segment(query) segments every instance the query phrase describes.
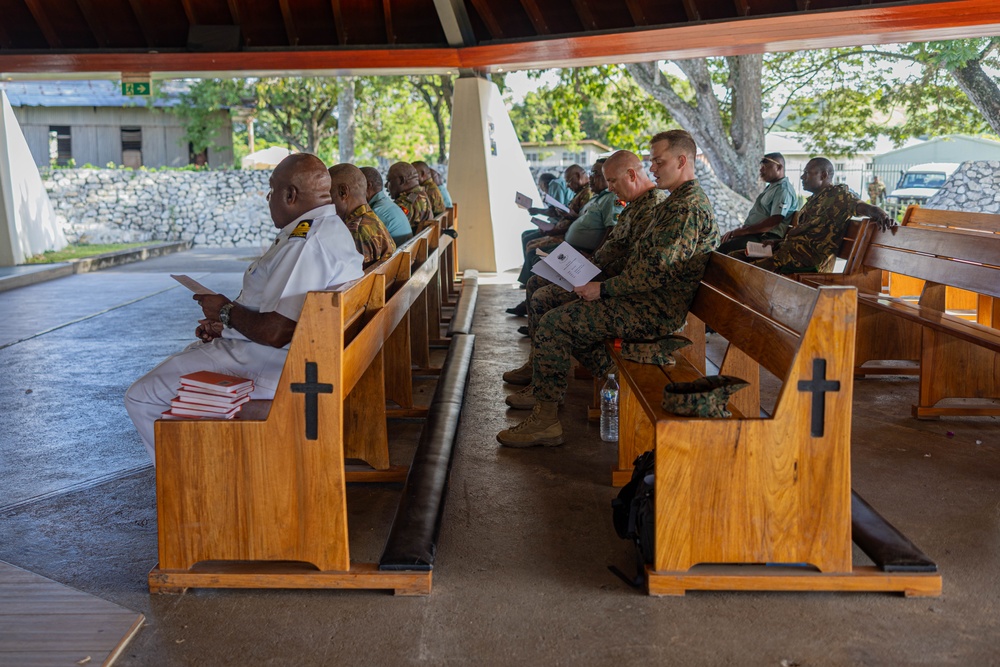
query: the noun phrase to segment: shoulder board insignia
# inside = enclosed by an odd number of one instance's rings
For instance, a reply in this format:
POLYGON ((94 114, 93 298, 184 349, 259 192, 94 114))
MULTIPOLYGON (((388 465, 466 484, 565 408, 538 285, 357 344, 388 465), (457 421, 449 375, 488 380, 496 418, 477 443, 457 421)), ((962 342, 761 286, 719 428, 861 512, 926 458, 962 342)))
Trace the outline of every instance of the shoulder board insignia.
POLYGON ((299 223, 290 235, 290 238, 305 238, 307 235, 311 227, 312 220, 304 220, 299 223))
POLYGON ((412 203, 416 202, 419 197, 419 194, 415 192, 412 192, 408 194, 407 199, 412 203))

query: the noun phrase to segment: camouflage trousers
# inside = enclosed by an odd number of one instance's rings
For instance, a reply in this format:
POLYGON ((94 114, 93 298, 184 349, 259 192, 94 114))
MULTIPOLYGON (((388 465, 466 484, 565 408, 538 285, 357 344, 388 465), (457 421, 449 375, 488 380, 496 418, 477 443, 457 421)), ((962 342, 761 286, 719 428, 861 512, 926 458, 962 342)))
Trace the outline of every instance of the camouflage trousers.
POLYGON ((542 305, 541 297, 548 296, 554 288, 571 300, 540 315, 532 342, 533 376, 534 396, 541 401, 560 401, 564 395, 572 357, 576 357, 596 378, 608 373, 613 364, 604 346, 606 339, 653 339, 668 335, 683 325, 689 304, 681 298, 675 302, 653 294, 635 294, 587 302, 553 285, 536 291, 529 310, 536 304, 542 305))

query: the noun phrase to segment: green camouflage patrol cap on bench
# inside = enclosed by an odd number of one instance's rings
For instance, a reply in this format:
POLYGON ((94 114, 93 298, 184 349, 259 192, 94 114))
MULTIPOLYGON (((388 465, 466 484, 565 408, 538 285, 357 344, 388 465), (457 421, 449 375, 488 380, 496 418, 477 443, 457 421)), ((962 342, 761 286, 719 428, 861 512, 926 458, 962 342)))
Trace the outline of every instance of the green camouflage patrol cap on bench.
POLYGON ((671 353, 693 344, 690 340, 682 336, 674 335, 670 335, 652 341, 638 340, 623 340, 621 344, 621 356, 625 359, 633 362, 660 365, 672 365, 676 363, 671 353))
POLYGON ((664 388, 662 406, 664 410, 680 416, 715 418, 727 418, 732 415, 726 408, 730 397, 739 390, 750 385, 745 380, 731 376, 718 375, 703 377, 691 382, 671 383, 664 388))

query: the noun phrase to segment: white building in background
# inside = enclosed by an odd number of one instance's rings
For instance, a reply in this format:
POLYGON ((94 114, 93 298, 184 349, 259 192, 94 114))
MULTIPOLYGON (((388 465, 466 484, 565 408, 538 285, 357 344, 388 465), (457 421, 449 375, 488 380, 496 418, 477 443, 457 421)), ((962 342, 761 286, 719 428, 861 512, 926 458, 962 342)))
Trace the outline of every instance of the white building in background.
POLYGON ((573 143, 565 142, 521 142, 521 147, 529 167, 533 169, 559 171, 573 164, 578 164, 587 170, 600 157, 611 153, 614 149, 596 140, 590 139, 584 139, 573 143))
POLYGON ((111 163, 128 167, 179 167, 191 164, 206 164, 214 168, 231 166, 233 161, 232 126, 228 110, 216 112, 221 129, 213 142, 220 147, 195 154, 191 145, 183 139, 185 133, 179 117, 166 109, 179 103, 178 97, 186 84, 182 82, 162 82, 161 96, 154 98, 123 96, 118 81, 95 80, 91 81, 16 81, 0 82, 0 89, 6 92, 36 165, 40 167, 90 164, 102 168, 111 163))
MULTIPOLYGON (((872 149, 860 151, 851 157, 835 156, 826 156, 833 162, 835 169, 835 183, 845 183, 857 193, 867 197, 866 191, 871 172, 871 165, 876 156, 886 153, 894 149, 891 141, 884 137, 880 137, 872 149)), ((765 137, 765 153, 780 152, 785 158, 787 175, 798 193, 808 197, 801 185, 800 177, 805 165, 811 158, 822 155, 807 149, 804 136, 796 133, 784 132, 770 132, 765 137)), ((925 143, 912 138, 904 144, 904 147, 925 143)))
POLYGON ((946 135, 885 152, 875 156, 872 160, 876 169, 888 166, 911 165, 922 163, 960 163, 968 161, 1000 161, 1000 142, 989 139, 965 135, 946 135))

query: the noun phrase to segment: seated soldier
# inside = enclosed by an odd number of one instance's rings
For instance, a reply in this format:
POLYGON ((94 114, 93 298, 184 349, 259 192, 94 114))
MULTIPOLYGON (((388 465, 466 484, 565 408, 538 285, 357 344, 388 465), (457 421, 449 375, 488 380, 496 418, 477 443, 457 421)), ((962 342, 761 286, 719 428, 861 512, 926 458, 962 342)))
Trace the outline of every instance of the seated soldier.
POLYGON ((437 186, 442 196, 446 208, 453 208, 453 201, 445 183, 443 176, 437 170, 431 169, 432 179, 437 186))
POLYGON ((415 234, 423 228, 423 224, 432 218, 432 210, 430 201, 426 191, 419 183, 419 176, 417 171, 411 164, 404 162, 397 162, 390 167, 387 176, 387 188, 392 199, 406 215, 412 231, 415 234))
POLYGON ((362 167, 361 171, 365 176, 367 183, 366 195, 369 204, 375 213, 383 223, 397 246, 412 238, 413 234, 407 216, 389 197, 385 190, 381 174, 373 167, 362 167))
POLYGON ((411 164, 417 171, 420 185, 425 189, 431 203, 432 215, 436 217, 441 214, 447 209, 441 192, 433 179, 432 171, 427 163, 423 161, 416 161, 411 164))
POLYGON ((329 174, 323 162, 313 155, 301 153, 286 157, 272 172, 267 198, 273 223, 279 230, 275 242, 245 271, 241 293, 234 302, 222 294, 194 295, 205 315, 194 333, 200 339, 158 365, 126 390, 125 406, 141 437, 151 459, 155 462, 154 425, 176 395, 182 375, 204 370, 248 378, 255 384, 251 399, 273 399, 294 331, 308 291, 325 289, 362 277, 362 258, 331 201, 329 174))
POLYGON ((602 282, 591 282, 574 290, 581 299, 548 311, 539 321, 532 343, 533 370, 531 388, 535 403, 531 415, 521 423, 498 434, 498 442, 507 447, 556 446, 565 442, 557 409, 566 389, 571 355, 576 356, 595 377, 603 376, 612 365, 603 343, 609 338, 656 339, 671 334, 683 325, 689 307, 704 273, 711 251, 718 245, 719 235, 711 203, 695 178, 695 143, 689 134, 680 129, 657 134, 651 142, 652 172, 659 187, 670 191, 669 197, 657 210, 657 216, 632 248, 619 274, 602 282))
MULTIPOLYGON (((650 180, 638 156, 628 151, 618 151, 604 163, 603 170, 610 190, 621 200, 627 203, 607 238, 593 254, 592 260, 602 271, 594 280, 602 281, 621 273, 632 246, 644 233, 668 195, 650 180)), ((526 286, 527 313, 529 318, 528 335, 533 337, 541 316, 552 309, 579 299, 578 295, 533 274, 526 286)), ((503 381, 517 385, 529 385, 533 376, 531 356, 522 367, 503 373, 503 381)), ((530 390, 509 395, 506 402, 512 407, 533 408, 534 399, 530 390)))
POLYGON ((814 272, 830 269, 853 215, 868 217, 883 230, 896 223, 885 211, 862 201, 846 184, 834 184, 834 166, 827 158, 819 157, 810 160, 805 166, 801 179, 804 189, 813 193, 799 212, 798 225, 788 231, 783 240, 763 242, 772 246, 773 256, 757 260, 750 260, 746 255, 746 251, 735 251, 732 255, 753 263, 762 268, 779 273, 814 272))
POLYGON ((396 245, 386 227, 366 201, 367 181, 363 173, 354 165, 343 163, 329 168, 331 179, 331 195, 338 214, 342 219, 353 237, 357 249, 363 256, 363 269, 391 256, 396 249, 396 245))
POLYGON ((784 238, 792 214, 798 207, 798 197, 785 172, 785 159, 780 153, 770 153, 761 158, 759 173, 766 186, 756 199, 742 226, 723 235, 718 251, 724 253, 745 249, 748 242, 759 243, 763 241, 784 238))
MULTIPOLYGON (((545 234, 536 228, 522 233, 522 247, 525 260, 529 257, 527 246, 531 241, 547 235, 552 236, 562 236, 568 228, 570 223, 575 219, 591 197, 591 191, 589 185, 589 177, 581 166, 574 164, 567 168, 564 173, 568 186, 575 194, 568 204, 569 212, 557 211, 554 207, 530 208, 529 212, 533 215, 538 214, 548 214, 556 223, 556 227, 545 234)), ((549 181, 548 186, 550 190, 558 179, 549 181)))
POLYGON ((526 285, 531 275, 531 269, 540 258, 535 250, 549 252, 564 240, 582 252, 590 254, 603 242, 609 232, 616 224, 623 205, 619 203, 615 195, 609 191, 603 173, 603 165, 606 159, 598 159, 593 166, 589 178, 589 189, 594 193, 582 210, 579 216, 571 222, 563 237, 549 234, 530 241, 527 245, 527 256, 518 280, 526 285))
POLYGON ((568 206, 576 191, 568 184, 574 178, 570 172, 571 167, 564 172, 562 177, 557 177, 553 174, 542 174, 539 178, 539 186, 541 187, 544 179, 546 185, 542 193, 547 194, 564 205, 568 206))

